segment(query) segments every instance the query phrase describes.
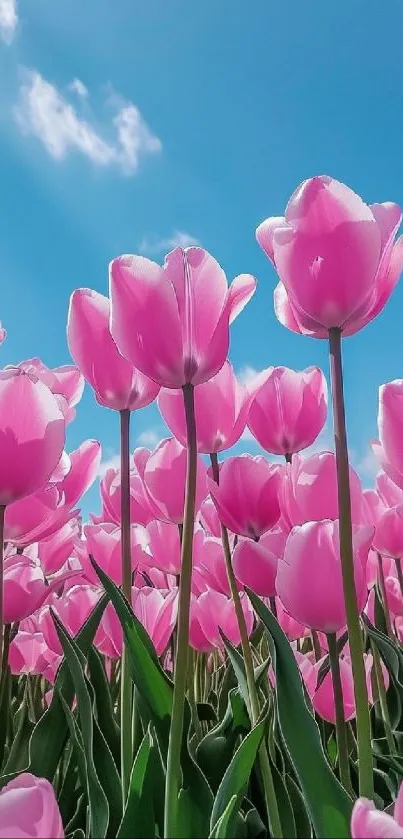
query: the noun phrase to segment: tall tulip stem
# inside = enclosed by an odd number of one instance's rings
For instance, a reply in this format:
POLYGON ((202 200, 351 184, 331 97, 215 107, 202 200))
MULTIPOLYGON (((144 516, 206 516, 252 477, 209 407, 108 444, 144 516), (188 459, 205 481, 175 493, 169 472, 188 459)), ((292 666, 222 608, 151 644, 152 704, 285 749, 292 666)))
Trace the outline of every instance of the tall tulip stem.
POLYGON ((178 836, 177 817, 177 806, 181 783, 181 767, 180 760, 183 730, 184 710, 188 668, 189 638, 189 626, 193 549, 193 541, 197 471, 197 444, 194 399, 194 385, 188 384, 183 387, 187 434, 187 466, 185 504, 181 552, 181 570, 179 588, 179 596, 174 688, 166 774, 165 797, 164 832, 165 839, 174 839, 178 836))
POLYGON ((336 733, 338 756, 338 760, 341 782, 348 792, 352 792, 347 741, 347 732, 345 720, 342 685, 340 670, 340 666, 336 634, 332 633, 327 635, 330 665, 335 706, 336 726, 336 733))
MULTIPOLYGON (((122 591, 129 603, 131 603, 132 575, 130 525, 130 470, 129 449, 130 427, 130 410, 120 410, 120 443, 121 465, 121 553, 122 591)), ((132 711, 132 684, 125 644, 122 653, 121 676, 121 775, 123 806, 125 806, 130 781, 133 753, 132 748, 133 740, 132 711)))
MULTIPOLYGON (((259 700, 255 680, 252 653, 244 614, 233 568, 227 528, 221 524, 222 543, 225 558, 227 575, 239 629, 247 683, 250 707, 250 716, 252 725, 256 725, 260 712, 259 700)), ((266 805, 271 835, 276 839, 281 839, 282 831, 273 779, 266 745, 263 741, 259 750, 259 759, 265 795, 266 805)), ((217 455, 214 453, 210 455, 213 477, 216 483, 219 484, 219 469, 217 455)))
POLYGON ((363 654, 363 646, 356 592, 354 574, 349 466, 343 388, 343 379, 341 349, 341 329, 333 328, 329 330, 330 370, 332 389, 333 414, 338 490, 340 553, 345 606, 353 675, 356 710, 359 783, 359 795, 373 799, 373 762, 371 746, 371 733, 369 709, 363 654))

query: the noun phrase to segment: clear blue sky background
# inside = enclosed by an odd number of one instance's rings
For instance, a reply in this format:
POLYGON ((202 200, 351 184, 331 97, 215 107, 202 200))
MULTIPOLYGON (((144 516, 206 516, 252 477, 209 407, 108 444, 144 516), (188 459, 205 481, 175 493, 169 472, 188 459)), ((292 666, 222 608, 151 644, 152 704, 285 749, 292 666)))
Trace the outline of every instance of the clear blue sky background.
MULTIPOLYGON (((198 3, 187 0, 18 0, 18 25, 3 32, 0 48, 0 317, 9 334, 1 350, 3 365, 37 355, 50 366, 69 362, 65 331, 69 295, 76 286, 89 286, 106 293, 108 260, 122 252, 145 252, 160 260, 178 231, 198 240, 220 260, 230 278, 243 271, 256 274, 259 284, 257 294, 232 329, 231 357, 236 369, 283 364, 299 369, 314 363, 327 369, 326 343, 292 335, 275 321, 272 302, 275 273, 255 242, 254 229, 265 216, 282 213, 293 189, 306 177, 326 172, 347 183, 369 201, 395 200, 403 205, 402 131, 403 125, 402 41, 403 0, 253 0, 204 0, 198 3), (140 155, 138 170, 128 173, 119 162, 113 118, 122 103, 116 95, 135 104, 162 149, 140 155), (89 145, 101 142, 100 157, 110 155, 109 165, 93 162, 94 148, 81 152, 71 148, 84 125, 89 145), (89 89, 86 98, 67 87, 77 78, 89 89), (27 102, 34 71, 41 75, 41 86, 27 102), (53 86, 59 107, 49 106, 48 82, 53 86)), ((357 336, 345 341, 345 367, 349 436, 355 462, 367 484, 373 467, 367 445, 375 435, 378 384, 403 375, 403 287, 401 283, 382 316, 357 336)), ((98 407, 88 387, 69 433, 70 449, 89 436, 101 439, 106 460, 117 450, 117 415, 98 407)), ((155 407, 134 416, 132 444, 145 432, 165 433, 155 407)), ((96 488, 85 499, 84 510, 98 508, 96 488)))

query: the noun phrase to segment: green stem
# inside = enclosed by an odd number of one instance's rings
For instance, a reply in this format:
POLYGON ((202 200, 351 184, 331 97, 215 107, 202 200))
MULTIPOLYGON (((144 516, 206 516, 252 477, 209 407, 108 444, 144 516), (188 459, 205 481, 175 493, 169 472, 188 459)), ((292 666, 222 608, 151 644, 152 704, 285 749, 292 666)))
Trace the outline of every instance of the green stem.
POLYGON ((383 722, 384 724, 385 734, 390 754, 396 754, 396 748, 393 735, 390 717, 387 702, 386 693, 379 652, 375 644, 371 641, 371 649, 373 657, 374 669, 378 695, 383 722))
POLYGON ((340 670, 340 665, 337 647, 337 640, 335 632, 327 635, 330 665, 335 706, 336 722, 336 733, 340 778, 341 782, 347 791, 352 794, 348 751, 347 742, 347 736, 344 710, 342 686, 340 670))
POLYGON ((317 631, 315 630, 311 630, 312 642, 312 644, 316 662, 319 661, 322 656, 321 646, 320 643, 317 631))
POLYGON ((194 651, 189 646, 188 671, 188 696, 191 712, 192 722, 196 736, 197 742, 201 741, 203 735, 198 713, 196 700, 194 683, 195 657, 194 651))
POLYGON ((178 836, 177 817, 177 805, 181 782, 181 767, 180 763, 188 663, 189 631, 189 624, 193 551, 193 541, 197 469, 197 445, 194 398, 194 385, 188 384, 183 387, 187 434, 187 465, 186 488, 181 556, 181 572, 180 576, 175 671, 175 678, 167 762, 165 794, 164 833, 165 839, 174 839, 178 836))
MULTIPOLYGON (((252 726, 256 725, 260 712, 259 701, 255 681, 252 653, 240 597, 233 569, 227 528, 221 525, 221 533, 228 580, 233 601, 240 634, 250 705, 250 715, 252 726)), ((282 830, 277 802, 270 763, 265 742, 262 742, 259 751, 259 759, 264 789, 270 833, 273 839, 282 839, 282 830)), ((213 477, 217 484, 219 483, 219 471, 217 455, 215 453, 210 455, 213 477)))
POLYGON ((388 606, 385 579, 381 554, 378 551, 377 555, 378 567, 378 579, 379 585, 381 592, 384 610, 385 622, 387 633, 390 638, 393 638, 393 633, 390 619, 390 615, 388 606))
POLYGON ((354 577, 354 571, 348 453, 343 390, 343 380, 341 350, 341 329, 332 327, 329 332, 330 366, 332 393, 338 493, 340 555, 346 616, 354 684, 357 730, 359 785, 359 795, 372 800, 374 791, 373 780, 373 761, 371 745, 371 732, 369 708, 363 654, 363 647, 354 577))
MULTIPOLYGON (((130 523, 130 468, 129 449, 130 427, 130 410, 121 410, 120 415, 121 483, 121 554, 122 588, 123 593, 130 604, 132 600, 132 581, 130 523)), ((120 717, 121 733, 121 777, 123 806, 125 806, 129 787, 133 756, 132 705, 132 684, 126 647, 125 643, 122 651, 121 674, 121 713, 120 717)))
POLYGON ((5 506, 0 506, 0 673, 2 672, 4 633, 4 528, 5 506))

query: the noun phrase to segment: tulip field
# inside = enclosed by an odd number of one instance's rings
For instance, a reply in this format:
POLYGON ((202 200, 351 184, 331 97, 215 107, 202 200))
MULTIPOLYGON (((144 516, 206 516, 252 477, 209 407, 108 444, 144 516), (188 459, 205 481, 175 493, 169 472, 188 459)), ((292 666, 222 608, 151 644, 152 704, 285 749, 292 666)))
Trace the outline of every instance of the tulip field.
POLYGON ((372 444, 380 467, 372 489, 365 489, 350 463, 343 389, 343 341, 363 330, 388 304, 403 267, 402 211, 392 202, 368 205, 349 187, 327 176, 316 176, 297 186, 281 217, 269 217, 257 227, 256 239, 279 275, 273 304, 279 323, 296 334, 328 342, 329 369, 268 367, 245 385, 238 381, 229 359, 231 325, 258 290, 254 276, 242 273, 229 284, 223 268, 202 246, 174 247, 161 265, 140 255, 122 255, 111 261, 105 295, 84 287, 74 290, 66 314, 70 364, 52 369, 35 357, 0 370, 0 839, 104 839, 309 839, 370 839, 403 836, 403 381, 379 382, 378 440, 372 444), (75 421, 84 387, 91 388, 100 410, 114 410, 120 432, 120 469, 109 468, 99 483, 101 513, 82 518, 79 501, 100 474, 101 446, 88 439, 74 451, 66 452, 66 427, 75 421), (131 416, 155 401, 171 434, 152 450, 131 447, 131 416), (262 449, 262 456, 230 454, 246 429, 262 449), (308 453, 330 418, 334 429, 334 447, 328 451, 308 453))

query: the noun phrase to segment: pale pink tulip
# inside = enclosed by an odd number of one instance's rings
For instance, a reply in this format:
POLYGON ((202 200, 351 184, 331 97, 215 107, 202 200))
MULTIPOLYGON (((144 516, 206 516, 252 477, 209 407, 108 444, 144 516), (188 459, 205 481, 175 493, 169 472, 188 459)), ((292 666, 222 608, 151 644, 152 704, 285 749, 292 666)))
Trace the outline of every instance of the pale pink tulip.
POLYGON ((177 247, 166 256, 163 267, 141 256, 123 255, 110 263, 111 332, 121 354, 146 375, 163 387, 179 388, 187 383, 202 384, 218 373, 227 358, 229 343, 229 325, 240 312, 254 293, 256 282, 250 275, 242 275, 236 278, 229 289, 224 271, 210 254, 198 247, 181 248, 177 247))
POLYGON ((314 442, 325 424, 327 413, 327 386, 325 377, 319 368, 311 367, 299 373, 285 367, 272 367, 259 374, 247 385, 252 397, 247 422, 249 429, 262 447, 273 454, 281 455, 292 454, 308 447, 314 442))
POLYGON ((108 298, 90 289, 82 288, 74 291, 70 299, 67 330, 69 350, 75 362, 93 389, 97 400, 101 405, 116 410, 135 410, 150 404, 158 394, 159 387, 135 368, 119 352, 109 330, 110 303, 108 298))
POLYGON ((64 502, 64 495, 56 485, 48 485, 34 493, 6 507, 5 522, 5 541, 10 541, 17 547, 23 547, 50 536, 62 527, 67 522, 77 517, 77 511, 70 509, 64 502))
MULTIPOLYGON (((291 463, 285 466, 279 497, 282 514, 287 525, 291 527, 309 521, 338 518, 338 506, 336 460, 335 455, 331 452, 322 452, 305 458, 298 455, 294 456, 291 463)), ((350 466, 350 484, 352 515, 353 522, 360 523, 362 519, 362 493, 360 479, 354 470, 350 466)))
MULTIPOLYGON (((161 441, 147 459, 144 467, 143 480, 154 514, 154 518, 178 524, 183 522, 185 493, 187 456, 186 449, 174 438, 168 438, 161 441)), ((198 510, 202 502, 207 497, 206 468, 202 460, 198 458, 197 467, 196 510, 198 510)))
POLYGON ((376 483, 376 491, 382 502, 387 507, 393 507, 403 503, 403 490, 394 483, 385 472, 379 472, 376 478, 375 485, 376 483))
MULTIPOLYGON (((250 397, 246 388, 238 382, 230 362, 226 361, 221 369, 213 378, 198 386, 195 392, 195 410, 198 451, 205 454, 215 453, 230 448, 238 441, 245 428, 250 401, 250 397)), ((183 394, 181 390, 166 389, 161 390, 158 399, 158 407, 171 432, 184 447, 187 438, 183 394)))
MULTIPOLYGON (((203 593, 197 598, 193 597, 191 602, 190 623, 190 645, 201 651, 217 648, 224 648, 224 643, 219 632, 219 628, 229 640, 237 647, 241 641, 233 601, 223 593, 209 589, 203 593)), ((248 634, 252 633, 254 620, 253 611, 249 601, 246 595, 241 595, 241 603, 245 618, 248 634)))
POLYGON ((373 543, 376 550, 383 555, 394 558, 403 558, 403 504, 401 503, 397 506, 386 510, 381 516, 376 525, 373 543))
POLYGON ((41 565, 45 574, 52 574, 60 570, 65 563, 71 556, 78 541, 79 525, 78 519, 74 518, 67 522, 50 536, 40 541, 38 545, 38 552, 41 565))
POLYGON ((65 439, 65 421, 55 398, 47 386, 18 368, 10 368, 0 372, 0 460, 2 465, 0 484, 0 505, 4 506, 23 498, 38 490, 46 483, 59 461, 63 450, 65 439))
POLYGON ((275 602, 276 607, 277 619, 283 631, 291 642, 303 638, 309 634, 309 630, 308 628, 291 617, 284 607, 279 597, 276 597, 275 602))
POLYGON ((268 463, 264 457, 253 457, 248 454, 226 459, 219 467, 219 486, 214 480, 210 469, 207 477, 208 487, 220 519, 223 524, 236 534, 250 537, 257 539, 278 521, 280 513, 278 498, 279 489, 281 481, 282 467, 268 463))
POLYGON ((392 481, 403 490, 403 448, 402 444, 403 426, 403 378, 382 385, 379 389, 378 425, 379 442, 374 440, 373 449, 383 469, 392 481))
POLYGON ((64 839, 64 833, 62 821, 54 790, 49 781, 43 778, 39 778, 29 773, 23 772, 3 787, 0 791, 0 839, 26 839, 30 837, 34 839, 64 839))
POLYGON ((177 525, 165 521, 153 520, 147 526, 147 530, 149 549, 151 554, 148 558, 149 563, 154 566, 169 574, 179 575, 180 571, 181 549, 179 530, 177 525))
MULTIPOLYGON (((293 528, 287 539, 283 559, 279 560, 276 581, 277 592, 284 606, 292 617, 299 622, 314 629, 329 633, 336 632, 346 625, 346 620, 339 548, 339 522, 327 520, 311 522, 293 528)), ((373 534, 373 528, 367 526, 355 527, 353 537, 355 583, 359 610, 363 611, 367 598, 365 568, 373 534)))
MULTIPOLYGON (((137 524, 146 525, 154 518, 154 509, 144 485, 143 478, 145 464, 150 454, 148 449, 139 448, 133 453, 130 474, 130 521, 137 524)), ((120 470, 109 468, 100 483, 100 489, 103 508, 100 521, 110 521, 119 526, 121 518, 121 483, 120 470)))
POLYGON ((166 592, 162 592, 155 588, 145 587, 137 590, 133 590, 133 612, 143 625, 151 639, 156 650, 158 656, 161 656, 168 644, 176 624, 178 608, 178 593, 176 589, 166 592))
POLYGON ((229 595, 230 591, 221 539, 207 536, 200 527, 195 530, 193 545, 193 558, 192 589, 194 593, 199 594, 209 589, 212 589, 223 593, 229 595))
POLYGON ((80 401, 83 393, 84 385, 84 379, 79 370, 75 367, 71 365, 65 365, 54 368, 49 368, 38 358, 34 358, 21 362, 18 367, 24 369, 28 373, 41 380, 52 392, 57 397, 61 397, 58 401, 65 418, 66 424, 74 420, 76 414, 75 407, 80 401))
POLYGON ((401 220, 401 210, 396 204, 390 203, 367 205, 350 188, 328 176, 317 176, 301 183, 288 202, 284 217, 272 217, 263 222, 256 231, 257 240, 276 268, 280 281, 275 292, 275 311, 280 322, 293 331, 319 338, 328 338, 329 328, 338 327, 348 336, 358 331, 381 312, 399 278, 403 263, 403 237, 394 242, 401 220))
POLYGON ((211 498, 207 498, 201 504, 199 512, 199 520, 204 529, 206 534, 217 538, 221 538, 221 524, 216 507, 211 498))
POLYGON ((62 649, 50 611, 51 607, 67 630, 73 637, 77 634, 89 616, 101 596, 101 589, 90 585, 73 585, 58 598, 54 598, 49 606, 41 611, 40 618, 40 629, 49 648, 58 654, 62 654, 62 649))
POLYGON ((99 469, 101 460, 101 447, 99 442, 94 440, 86 440, 74 451, 70 454, 71 468, 66 476, 60 485, 60 489, 64 492, 65 502, 69 508, 75 506, 87 490, 91 487, 99 473, 99 469))
POLYGON ((240 583, 249 587, 261 597, 273 597, 276 593, 275 583, 279 559, 283 556, 287 537, 287 533, 280 527, 276 526, 262 535, 258 543, 250 539, 239 539, 233 553, 233 567, 235 575, 240 583))
POLYGON ((17 554, 6 558, 4 562, 4 579, 3 583, 4 599, 4 624, 18 622, 32 614, 41 607, 54 590, 60 588, 65 580, 75 576, 75 572, 68 572, 53 579, 51 583, 47 583, 40 564, 26 556, 17 554))
MULTIPOLYGON (((121 550, 121 528, 111 523, 107 522, 99 524, 89 524, 84 526, 84 532, 87 542, 88 555, 92 555, 96 562, 107 575, 118 585, 122 585, 121 550)), ((145 554, 148 541, 146 531, 141 527, 132 525, 130 529, 132 569, 134 571, 141 565, 147 564, 148 559, 145 554)), ((83 556, 83 569, 90 582, 99 585, 99 579, 88 558, 83 556)))
POLYGON ((403 839, 403 784, 401 784, 394 807, 394 817, 384 812, 376 809, 375 804, 368 799, 362 797, 357 800, 354 805, 351 820, 351 833, 352 839, 403 839))

